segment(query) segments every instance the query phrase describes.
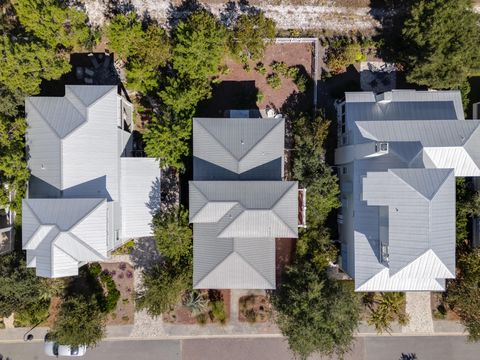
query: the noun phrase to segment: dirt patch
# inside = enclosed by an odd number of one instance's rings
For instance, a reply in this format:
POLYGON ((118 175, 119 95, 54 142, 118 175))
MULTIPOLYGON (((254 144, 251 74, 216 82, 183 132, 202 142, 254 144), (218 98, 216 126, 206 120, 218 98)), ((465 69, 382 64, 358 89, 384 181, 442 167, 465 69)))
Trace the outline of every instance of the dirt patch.
MULTIPOLYGON (((312 43, 280 43, 267 46, 264 57, 258 61, 248 63, 249 70, 246 70, 243 64, 231 58, 225 59, 225 64, 228 69, 228 73, 220 76, 218 84, 214 85, 212 93, 212 98, 199 105, 199 116, 225 117, 227 110, 236 109, 246 110, 271 108, 280 110, 293 94, 298 92, 298 88, 292 79, 280 75, 281 85, 275 89, 267 83, 267 77, 274 73, 271 64, 275 62, 282 62, 289 66, 299 67, 299 73, 311 79, 313 74, 314 58, 314 47, 312 43), (254 69, 258 63, 262 63, 265 68, 264 74, 254 69)), ((313 85, 311 80, 306 92, 305 101, 298 105, 299 110, 309 110, 313 105, 313 85)))
POLYGON ((134 283, 133 274, 134 270, 132 266, 126 263, 101 263, 102 271, 108 271, 114 281, 117 288, 120 293, 120 297, 117 303, 116 310, 107 316, 107 325, 118 325, 133 324, 135 308, 133 296, 134 288, 134 283))
POLYGON ((276 281, 277 287, 280 285, 283 273, 286 267, 292 263, 294 259, 296 250, 296 239, 290 238, 275 238, 276 258, 276 281))
POLYGON ((244 322, 256 323, 260 322, 261 323, 266 322, 271 319, 271 314, 272 310, 271 305, 266 297, 262 295, 249 295, 240 297, 239 302, 239 321, 244 322))
POLYGON ((52 328, 55 322, 57 316, 60 309, 60 304, 61 306, 62 301, 60 297, 53 297, 50 302, 49 311, 49 315, 47 319, 43 325, 42 323, 42 326, 46 326, 50 328, 52 328))

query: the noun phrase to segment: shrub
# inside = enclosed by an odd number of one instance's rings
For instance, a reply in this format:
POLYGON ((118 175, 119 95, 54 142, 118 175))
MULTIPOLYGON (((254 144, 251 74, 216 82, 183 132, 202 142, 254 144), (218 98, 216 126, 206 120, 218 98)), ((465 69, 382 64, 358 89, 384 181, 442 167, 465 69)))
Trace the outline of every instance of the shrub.
POLYGON ((89 265, 89 271, 92 276, 97 277, 102 273, 102 269, 100 264, 98 263, 92 263, 90 264, 89 265))
POLYGON ((184 301, 184 306, 186 306, 190 311, 192 315, 193 316, 197 316, 201 314, 206 312, 208 308, 208 299, 207 299, 200 293, 194 290, 186 294, 184 301))
POLYGON ((47 319, 49 314, 49 310, 50 300, 41 300, 33 303, 28 307, 15 313, 15 326, 22 327, 28 327, 39 324, 47 319))
POLYGON ((135 246, 135 242, 132 238, 132 240, 130 240, 112 252, 113 255, 130 255, 133 250, 135 246))
POLYGON ((243 68, 246 72, 250 72, 251 70, 250 64, 249 63, 245 63, 243 66, 243 68))
POLYGON ((294 79, 294 83, 295 83, 299 91, 300 92, 302 93, 306 91, 308 82, 308 78, 303 75, 299 75, 294 79))
POLYGON ((210 312, 212 319, 212 320, 216 320, 220 322, 223 326, 226 322, 226 317, 225 306, 223 300, 218 300, 210 303, 211 310, 210 312))
POLYGON ((265 76, 267 72, 267 70, 265 66, 262 62, 260 62, 256 64, 255 69, 257 72, 263 76, 265 76))
POLYGON ((271 63, 272 70, 277 73, 283 76, 283 77, 287 77, 288 75, 289 68, 288 67, 284 62, 275 62, 275 61, 271 63))
POLYGON ((208 320, 207 314, 203 313, 202 313, 198 315, 197 314, 196 319, 197 323, 202 326, 206 325, 208 320))
POLYGON ((299 73, 300 69, 296 66, 289 66, 287 72, 287 77, 294 80, 299 76, 299 73))
POLYGON ((274 73, 270 74, 269 74, 267 78, 267 84, 274 89, 277 89, 281 87, 281 79, 278 74, 274 73))
POLYGON ((338 73, 342 72, 345 68, 347 66, 366 59, 366 57, 363 53, 360 44, 356 43, 347 44, 343 41, 337 41, 330 46, 327 52, 327 59, 326 64, 329 70, 334 73, 338 73))
POLYGON ((396 319, 401 326, 407 325, 409 320, 405 310, 405 294, 400 292, 387 292, 385 293, 377 293, 373 295, 372 302, 368 305, 371 311, 371 312, 367 321, 369 325, 373 325, 378 333, 389 332, 391 323, 396 319))
POLYGON ((258 91, 256 97, 256 102, 257 104, 262 102, 264 99, 264 94, 260 91, 258 91))

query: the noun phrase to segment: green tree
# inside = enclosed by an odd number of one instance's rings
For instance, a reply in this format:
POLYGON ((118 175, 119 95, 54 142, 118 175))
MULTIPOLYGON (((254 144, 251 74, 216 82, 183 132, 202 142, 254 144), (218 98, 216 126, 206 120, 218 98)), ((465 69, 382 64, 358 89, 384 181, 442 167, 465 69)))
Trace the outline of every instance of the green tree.
POLYGON ((263 57, 266 46, 273 41, 276 33, 276 26, 274 21, 266 17, 262 11, 255 14, 243 14, 238 17, 232 33, 229 40, 230 49, 233 55, 241 59, 246 59, 259 60, 263 57))
POLYGON ((277 312, 277 323, 284 336, 288 337, 288 343, 291 350, 304 360, 314 353, 329 356, 341 356, 349 350, 353 339, 353 334, 358 325, 359 317, 359 308, 357 298, 349 284, 329 279, 325 270, 319 272, 310 262, 297 259, 293 266, 287 269, 282 283, 272 299, 274 307, 277 312))
POLYGON ((471 341, 480 341, 480 285, 479 281, 480 277, 480 249, 477 248, 470 252, 465 252, 460 255, 457 261, 457 266, 459 271, 455 280, 449 282, 447 288, 447 302, 452 309, 457 313, 468 332, 468 339, 471 341))
POLYGON ((183 157, 188 155, 190 151, 188 141, 191 137, 192 123, 190 118, 178 120, 175 119, 176 115, 171 112, 166 112, 160 116, 154 117, 147 127, 144 137, 146 154, 151 157, 159 158, 163 167, 170 166, 180 171, 185 171, 185 166, 183 162, 183 157))
POLYGON ((26 128, 26 122, 24 118, 19 118, 11 120, 0 115, 0 184, 4 185, 0 187, 0 204, 9 206, 14 211, 21 212, 21 201, 25 194, 29 176, 29 172, 25 158, 24 151, 25 144, 24 139, 26 128))
POLYGON ((92 34, 87 23, 88 19, 84 12, 57 0, 12 0, 16 13, 20 22, 25 29, 30 32, 53 48, 59 47, 71 50, 80 50, 91 40, 92 34))
POLYGON ((18 41, 12 42, 9 37, 5 35, 0 40, 0 55, 2 59, 2 66, 0 66, 0 83, 10 92, 16 94, 19 92, 25 96, 38 94, 40 90, 41 79, 50 80, 58 79, 64 74, 70 71, 71 67, 66 58, 56 54, 55 51, 44 46, 40 43, 32 41, 27 43, 18 41))
POLYGON ((167 311, 179 301, 184 292, 191 289, 192 283, 192 279, 191 275, 192 271, 191 267, 183 268, 175 267, 168 264, 157 264, 151 268, 143 271, 143 289, 137 293, 136 302, 137 309, 146 309, 149 315, 154 316, 158 316, 167 311))
POLYGON ((189 215, 187 210, 180 207, 167 212, 161 212, 153 221, 153 227, 157 248, 162 256, 166 257, 171 264, 178 267, 191 266, 193 254, 192 239, 192 230, 189 224, 189 215))
POLYGON ((323 227, 320 228, 316 227, 312 227, 307 221, 308 225, 307 229, 301 229, 299 232, 299 237, 297 241, 296 254, 299 258, 306 259, 311 263, 313 267, 319 271, 321 271, 327 267, 330 263, 335 261, 337 256, 337 251, 335 247, 331 242, 330 235, 327 229, 323 227))
POLYGON ((191 14, 189 17, 179 23, 175 29, 173 37, 173 56, 172 60, 173 68, 181 75, 186 76, 191 79, 199 78, 205 79, 217 74, 226 49, 227 35, 226 30, 216 17, 204 10, 200 10, 191 14))
POLYGON ((54 340, 61 344, 73 346, 81 346, 79 345, 94 346, 105 336, 105 316, 101 311, 95 297, 72 296, 65 299, 62 303, 54 324, 49 335, 54 340))
POLYGON ((37 277, 34 270, 27 268, 22 253, 14 252, 6 255, 0 256, 0 317, 6 317, 10 316, 12 312, 24 311, 38 302, 42 300, 43 289, 46 285, 41 278, 37 277))
POLYGON ((478 31, 479 17, 472 9, 471 0, 419 0, 413 6, 409 16, 405 22, 402 34, 409 52, 405 55, 404 64, 408 72, 407 81, 437 89, 462 89, 465 85, 467 77, 480 70, 480 32, 478 31))
POLYGON ((117 57, 127 61, 128 57, 135 54, 139 49, 143 39, 144 34, 142 29, 142 25, 137 16, 136 13, 130 13, 128 14, 118 14, 110 21, 106 28, 106 33, 109 43, 109 47, 113 50, 117 57))

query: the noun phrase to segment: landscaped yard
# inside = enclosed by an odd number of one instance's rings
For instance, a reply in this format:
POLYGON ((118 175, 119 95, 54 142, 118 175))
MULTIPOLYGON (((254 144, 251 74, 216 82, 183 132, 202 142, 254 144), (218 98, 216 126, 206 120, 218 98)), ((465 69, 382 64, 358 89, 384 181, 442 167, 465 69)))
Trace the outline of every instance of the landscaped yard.
POLYGON ((279 75, 280 81, 278 85, 267 78, 272 78, 272 74, 280 72, 273 70, 272 65, 276 63, 283 63, 288 67, 298 67, 299 75, 303 75, 310 80, 307 88, 306 101, 299 105, 302 110, 310 110, 313 103, 313 87, 311 81, 314 50, 313 43, 276 43, 268 46, 262 59, 258 61, 248 61, 248 67, 230 57, 225 60, 226 69, 224 74, 220 75, 218 80, 213 89, 212 98, 200 104, 198 112, 201 116, 224 117, 226 110, 237 109, 264 109, 268 107, 280 110, 290 96, 295 92, 299 92, 299 88, 291 78, 279 75))
POLYGON ((102 272, 110 274, 115 283, 117 290, 121 293, 115 309, 107 316, 107 325, 117 325, 132 324, 134 319, 135 306, 133 301, 134 287, 134 270, 131 265, 121 262, 123 263, 101 263, 102 272))
POLYGON ((198 324, 202 325, 211 324, 216 324, 225 325, 230 317, 230 290, 194 290, 183 295, 182 300, 178 303, 168 312, 163 315, 163 320, 168 323, 177 324, 198 324))

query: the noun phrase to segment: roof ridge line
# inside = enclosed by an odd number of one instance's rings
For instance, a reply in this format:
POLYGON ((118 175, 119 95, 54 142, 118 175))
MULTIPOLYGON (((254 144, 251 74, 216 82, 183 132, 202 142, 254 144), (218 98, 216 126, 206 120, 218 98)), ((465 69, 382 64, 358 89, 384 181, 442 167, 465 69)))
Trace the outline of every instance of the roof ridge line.
MULTIPOLYGON (((29 97, 28 99, 27 97, 28 102, 30 103, 33 108, 37 113, 42 120, 54 133, 61 142, 62 138, 58 132, 51 126, 49 122, 45 120, 41 112, 38 108, 30 99, 30 98, 34 98, 33 97, 29 97)), ((61 98, 63 98, 62 96, 61 98)))
POLYGON ((388 169, 388 172, 392 173, 394 175, 399 179, 406 185, 416 193, 418 194, 423 198, 424 198, 429 204, 431 200, 421 193, 410 184, 402 178, 397 174, 396 175, 395 170, 414 170, 413 168, 401 169, 397 169, 393 168, 395 169, 388 169))
MULTIPOLYGON (((239 160, 229 149, 225 147, 219 139, 206 128, 202 125, 200 121, 198 121, 199 118, 195 118, 197 119, 197 122, 215 141, 224 149, 238 162, 239 160)), ((237 165, 237 172, 238 170, 238 163, 237 165)), ((204 119, 209 119, 207 118, 201 118, 204 119)))
MULTIPOLYGON (((274 125, 271 129, 262 136, 253 147, 252 146, 248 152, 247 152, 239 159, 237 160, 240 162, 250 153, 274 130, 282 123, 282 121, 278 121, 278 123, 274 125)), ((284 119, 283 117, 278 120, 282 119, 284 123, 284 119)), ((259 120, 261 121, 265 119, 262 119, 262 120, 258 119, 259 120)), ((283 138, 285 144, 285 137, 284 139, 283 138)), ((277 118, 273 118, 271 119, 275 119, 277 118)), ((285 146, 284 144, 283 149, 285 146)))
MULTIPOLYGON (((275 288, 275 284, 272 284, 269 280, 265 278, 261 272, 246 259, 243 257, 241 253, 235 250, 235 237, 234 240, 234 253, 235 253, 247 264, 258 274, 269 284, 273 287, 271 288, 275 288)), ((268 239, 270 239, 269 237, 268 239)))
MULTIPOLYGON (((97 255, 99 257, 103 259, 105 259, 105 257, 99 253, 99 252, 94 249, 88 244, 76 235, 73 233, 69 231, 67 231, 69 235, 73 237, 76 241, 80 243, 93 253, 97 255)), ((54 245, 64 252, 67 253, 63 249, 59 247, 55 244, 57 239, 57 237, 54 241, 54 245)), ((70 255, 72 258, 79 262, 81 261, 77 259, 70 255)))
MULTIPOLYGON (((228 257, 229 257, 236 252, 232 249, 232 251, 230 252, 219 262, 203 276, 193 285, 195 286, 202 281, 213 272, 213 270, 226 261, 228 257)), ((233 246, 232 247, 233 249, 233 246)))
MULTIPOLYGON (((73 229, 86 218, 92 213, 101 205, 105 202, 106 202, 106 198, 82 198, 85 199, 97 199, 101 200, 80 219, 79 222, 76 223, 66 230, 64 230, 69 232, 73 229)), ((72 199, 76 199, 74 198, 65 198, 69 200, 72 199)))

